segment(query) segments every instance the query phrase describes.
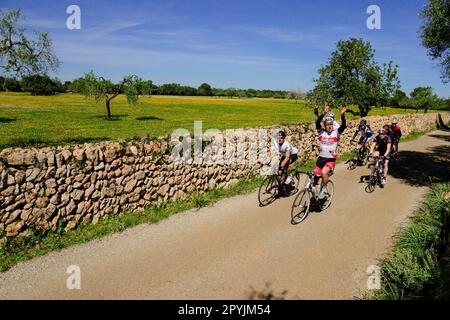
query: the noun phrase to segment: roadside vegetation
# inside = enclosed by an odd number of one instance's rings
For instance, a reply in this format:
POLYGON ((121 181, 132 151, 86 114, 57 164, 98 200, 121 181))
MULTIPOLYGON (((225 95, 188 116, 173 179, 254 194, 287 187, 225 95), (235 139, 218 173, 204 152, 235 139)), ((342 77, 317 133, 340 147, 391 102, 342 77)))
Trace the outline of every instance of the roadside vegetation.
POLYGON ((373 294, 367 293, 366 298, 380 300, 417 299, 429 299, 450 298, 450 292, 449 285, 450 281, 450 251, 449 242, 450 216, 449 212, 450 202, 450 182, 433 185, 425 199, 407 223, 400 228, 394 237, 394 244, 388 256, 381 261, 380 265, 382 288, 373 294))

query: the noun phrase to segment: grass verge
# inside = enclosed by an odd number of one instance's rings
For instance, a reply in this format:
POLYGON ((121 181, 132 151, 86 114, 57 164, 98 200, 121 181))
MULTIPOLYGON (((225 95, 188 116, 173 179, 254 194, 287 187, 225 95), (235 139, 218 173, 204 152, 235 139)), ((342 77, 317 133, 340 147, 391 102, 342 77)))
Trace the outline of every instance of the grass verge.
MULTIPOLYGON (((129 213, 125 213, 118 216, 110 216, 100 219, 97 224, 80 225, 74 230, 68 232, 64 232, 62 227, 57 228, 57 230, 48 232, 44 234, 35 232, 28 237, 11 240, 6 239, 6 243, 0 244, 0 272, 5 271, 19 262, 27 260, 54 251, 69 247, 73 245, 85 243, 91 240, 115 233, 140 224, 158 222, 174 214, 195 208, 199 208, 213 204, 222 199, 245 193, 251 192, 257 189, 262 181, 261 177, 257 176, 247 180, 240 180, 238 184, 228 189, 216 189, 200 194, 195 194, 183 200, 172 201, 160 207, 152 206, 145 208, 143 212, 134 214, 129 213)), ((312 170, 315 160, 309 160, 296 165, 294 170, 307 171, 312 170)), ((350 151, 341 155, 338 159, 338 163, 346 161, 352 157, 354 152, 350 151)), ((424 134, 419 133, 415 133, 402 138, 402 141, 410 141, 424 134)))
POLYGON ((366 293, 365 299, 385 300, 414 299, 436 297, 436 288, 443 283, 440 279, 442 267, 441 266, 443 254, 448 246, 448 209, 450 205, 450 183, 433 185, 422 203, 410 219, 409 223, 402 226, 394 236, 394 244, 390 253, 380 263, 381 280, 382 288, 373 293, 366 293))

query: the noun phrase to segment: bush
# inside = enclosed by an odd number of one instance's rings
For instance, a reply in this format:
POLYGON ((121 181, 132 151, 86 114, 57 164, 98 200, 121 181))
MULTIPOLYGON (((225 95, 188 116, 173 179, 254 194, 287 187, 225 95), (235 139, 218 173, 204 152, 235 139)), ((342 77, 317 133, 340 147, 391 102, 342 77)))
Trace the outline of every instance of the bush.
POLYGON ((21 91, 21 87, 19 82, 17 79, 13 78, 5 78, 1 77, 0 80, 0 91, 20 92, 21 91))
POLYGON ((450 202, 448 195, 450 191, 450 182, 433 186, 426 199, 411 219, 410 224, 403 226, 395 236, 394 245, 390 254, 381 262, 380 267, 382 283, 382 288, 369 298, 376 299, 414 299, 426 297, 440 276, 441 270, 439 258, 446 249, 447 244, 445 239, 446 219, 445 208, 449 208, 450 202))
POLYGON ((21 87, 22 91, 29 92, 33 95, 52 95, 59 92, 64 92, 63 84, 57 79, 52 79, 47 75, 33 75, 27 76, 22 78, 20 82, 21 87))

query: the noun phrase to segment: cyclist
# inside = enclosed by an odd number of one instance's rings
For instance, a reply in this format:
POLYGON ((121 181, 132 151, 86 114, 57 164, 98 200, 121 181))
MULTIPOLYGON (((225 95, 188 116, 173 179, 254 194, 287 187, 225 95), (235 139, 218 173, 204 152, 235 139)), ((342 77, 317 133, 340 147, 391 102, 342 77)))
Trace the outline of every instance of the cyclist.
POLYGON ((281 177, 283 170, 287 170, 288 175, 285 184, 288 185, 293 181, 292 177, 290 174, 290 170, 289 166, 293 163, 298 159, 298 149, 292 146, 286 139, 286 133, 282 130, 280 130, 277 135, 278 148, 279 152, 282 156, 280 161, 279 174, 281 177))
MULTIPOLYGON (((344 107, 341 112, 341 125, 337 130, 334 126, 334 119, 330 117, 327 117, 324 122, 324 128, 322 128, 322 121, 325 116, 325 113, 319 116, 316 122, 316 126, 319 136, 319 145, 320 143, 319 155, 314 170, 314 174, 322 176, 323 187, 319 195, 319 199, 324 199, 328 194, 327 186, 329 179, 329 173, 333 171, 336 162, 337 154, 336 154, 338 143, 340 136, 346 128, 345 112, 348 110, 344 107)), ((313 184, 313 188, 315 189, 320 178, 316 177, 313 184)))
POLYGON ((390 129, 392 141, 393 145, 392 145, 394 157, 396 158, 397 157, 398 149, 398 144, 400 139, 402 135, 401 129, 399 125, 398 126, 398 121, 396 118, 392 118, 390 129))
POLYGON ((384 167, 382 181, 382 185, 386 185, 386 179, 388 171, 388 166, 390 158, 390 153, 392 144, 392 140, 389 134, 385 128, 380 129, 376 138, 372 142, 370 153, 372 157, 376 157, 380 156, 384 158, 384 167))
POLYGON ((367 120, 362 119, 351 140, 353 142, 355 142, 355 139, 359 132, 360 134, 361 132, 361 138, 359 139, 357 148, 359 152, 360 148, 364 146, 372 140, 373 132, 370 127, 367 123, 367 120))

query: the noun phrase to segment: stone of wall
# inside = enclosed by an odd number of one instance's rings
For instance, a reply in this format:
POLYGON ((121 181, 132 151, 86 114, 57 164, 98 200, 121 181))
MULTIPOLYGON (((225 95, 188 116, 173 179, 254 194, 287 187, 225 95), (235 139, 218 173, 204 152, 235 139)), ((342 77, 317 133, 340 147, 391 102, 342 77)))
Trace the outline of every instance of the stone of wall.
MULTIPOLYGON (((173 162, 170 153, 172 143, 168 136, 153 141, 105 142, 60 147, 30 148, 10 148, 0 151, 0 237, 26 236, 34 229, 43 231, 56 228, 60 223, 68 230, 75 228, 78 223, 96 223, 101 216, 138 211, 151 204, 161 205, 171 199, 179 199, 197 191, 202 192, 215 188, 228 187, 238 182, 242 178, 250 177, 259 173, 260 164, 236 163, 231 165, 200 163, 191 165, 173 162)), ((293 124, 285 126, 271 126, 262 128, 272 130, 283 128, 292 144, 302 150, 311 150, 311 146, 316 140, 314 125, 293 124)), ((413 131, 425 131, 435 127, 436 114, 397 115, 403 133, 406 135, 413 131)), ((350 139, 359 121, 348 121, 348 127, 340 143, 339 154, 351 150, 350 139)), ((374 116, 367 118, 372 128, 376 129, 389 122, 389 117, 374 116)), ((450 113, 442 113, 443 122, 448 123, 450 119, 450 113)), ((313 152, 310 157, 317 156, 313 152)), ((243 147, 248 149, 249 145, 243 147)))

